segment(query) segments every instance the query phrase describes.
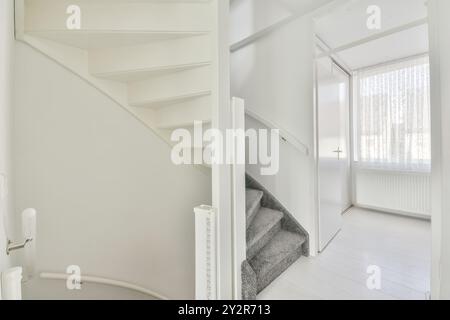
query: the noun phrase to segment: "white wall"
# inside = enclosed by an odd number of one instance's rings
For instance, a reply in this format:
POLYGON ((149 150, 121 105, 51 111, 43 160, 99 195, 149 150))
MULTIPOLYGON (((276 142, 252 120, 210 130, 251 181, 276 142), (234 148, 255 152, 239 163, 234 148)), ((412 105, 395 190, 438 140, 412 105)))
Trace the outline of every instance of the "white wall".
POLYGON ((450 172, 450 128, 449 124, 450 114, 450 93, 448 89, 450 85, 450 37, 450 21, 447 16, 450 11, 450 2, 446 0, 433 0, 428 3, 430 27, 430 55, 431 69, 432 111, 433 162, 432 175, 432 207, 433 243, 432 294, 433 298, 450 299, 450 172))
POLYGON ((1 174, 6 175, 6 179, 0 181, 6 188, 6 198, 2 199, 0 194, 0 272, 9 266, 10 262, 5 253, 6 237, 5 231, 6 227, 4 223, 8 224, 8 233, 12 232, 11 228, 12 222, 10 216, 12 212, 12 205, 11 196, 12 198, 11 185, 12 178, 11 171, 11 141, 10 129, 12 102, 11 98, 12 84, 13 46, 14 46, 13 11, 12 1, 8 0, 0 0, 0 180, 2 180, 1 174))
POLYGON ((292 14, 287 7, 280 5, 279 1, 275 0, 231 0, 231 7, 230 32, 230 38, 231 44, 238 42, 254 34, 263 29, 284 19, 292 14))
MULTIPOLYGON (((246 107, 291 133, 310 148, 310 154, 307 158, 291 146, 283 143, 280 147, 280 170, 277 176, 260 176, 258 166, 248 166, 247 171, 270 191, 296 218, 301 225, 311 234, 311 253, 316 252, 314 197, 314 131, 313 86, 313 24, 310 16, 305 16, 290 23, 232 54, 232 95, 245 99, 246 107)), ((268 25, 277 20, 282 10, 274 10, 273 5, 257 6, 253 11, 254 16, 252 21, 258 21, 253 29, 261 29, 259 17, 263 17, 268 25)), ((232 16, 243 16, 236 3, 232 8, 232 16)), ((260 127, 258 123, 248 118, 247 128, 260 127)), ((248 8, 244 8, 247 12, 251 12, 248 8)), ((250 30, 251 26, 244 29, 250 30)), ((235 39, 240 36, 231 37, 235 39)))
MULTIPOLYGON (((81 79, 24 44, 18 43, 16 47, 14 138, 15 149, 14 156, 16 183, 15 203, 18 209, 34 206, 38 212, 38 258, 37 271, 64 272, 69 265, 79 265, 84 274, 122 280, 141 285, 171 298, 194 298, 194 223, 193 208, 198 205, 211 203, 211 176, 194 167, 175 167, 170 160, 170 148, 146 127, 124 110, 81 79)), ((38 295, 52 289, 53 284, 32 289, 38 295)))

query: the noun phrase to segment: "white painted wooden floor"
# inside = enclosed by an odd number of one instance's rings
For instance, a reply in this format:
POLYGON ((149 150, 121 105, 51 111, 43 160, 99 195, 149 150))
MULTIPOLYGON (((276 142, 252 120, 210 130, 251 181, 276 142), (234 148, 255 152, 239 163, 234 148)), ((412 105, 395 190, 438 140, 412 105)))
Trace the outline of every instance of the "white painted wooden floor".
POLYGON ((344 227, 339 234, 322 254, 314 258, 307 258, 303 257, 292 266, 257 297, 261 300, 309 300, 313 299, 326 300, 393 300, 397 299, 406 300, 424 300, 430 287, 431 259, 431 223, 420 220, 353 208, 344 217, 344 227), (366 282, 368 278, 367 268, 372 265, 376 265, 381 268, 382 276, 381 290, 370 291, 367 287, 366 282))

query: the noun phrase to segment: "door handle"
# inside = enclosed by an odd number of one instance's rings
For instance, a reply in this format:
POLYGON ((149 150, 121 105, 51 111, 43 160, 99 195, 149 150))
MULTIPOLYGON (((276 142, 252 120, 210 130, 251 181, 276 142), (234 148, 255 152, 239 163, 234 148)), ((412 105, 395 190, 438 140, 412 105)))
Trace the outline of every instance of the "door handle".
POLYGON ((337 150, 333 151, 333 153, 337 153, 338 157, 338 160, 340 160, 340 154, 344 152, 341 150, 340 151, 340 147, 339 146, 337 150))

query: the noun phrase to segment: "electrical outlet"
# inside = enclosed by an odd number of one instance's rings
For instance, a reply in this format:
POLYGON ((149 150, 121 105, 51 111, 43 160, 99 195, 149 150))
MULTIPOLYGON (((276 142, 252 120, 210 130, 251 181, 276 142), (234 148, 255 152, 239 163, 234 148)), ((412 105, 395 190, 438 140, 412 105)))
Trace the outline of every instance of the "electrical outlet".
POLYGON ((3 200, 7 195, 7 179, 5 174, 0 173, 0 200, 3 200))

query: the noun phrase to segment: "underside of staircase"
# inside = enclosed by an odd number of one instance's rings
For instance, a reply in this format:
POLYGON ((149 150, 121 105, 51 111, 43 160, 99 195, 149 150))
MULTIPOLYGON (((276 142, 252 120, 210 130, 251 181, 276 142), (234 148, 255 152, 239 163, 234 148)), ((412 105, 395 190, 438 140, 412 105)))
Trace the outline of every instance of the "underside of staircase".
POLYGON ((216 70, 217 60, 215 55, 217 26, 214 13, 216 1, 205 0, 15 0, 16 22, 16 38, 33 47, 76 74, 112 99, 151 129, 169 145, 175 145, 170 136, 174 130, 180 128, 193 132, 194 122, 202 121, 208 129, 212 120, 213 101, 218 92, 213 88, 217 74, 216 70), (78 9, 80 28, 69 28, 69 21, 78 9))
POLYGON ((252 300, 256 299, 257 295, 269 285, 303 255, 309 255, 309 240, 307 232, 302 228, 285 208, 266 190, 255 180, 247 175, 246 183, 247 187, 246 194, 247 247, 247 258, 242 267, 243 287, 243 299, 248 300, 252 300))

